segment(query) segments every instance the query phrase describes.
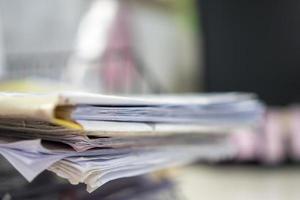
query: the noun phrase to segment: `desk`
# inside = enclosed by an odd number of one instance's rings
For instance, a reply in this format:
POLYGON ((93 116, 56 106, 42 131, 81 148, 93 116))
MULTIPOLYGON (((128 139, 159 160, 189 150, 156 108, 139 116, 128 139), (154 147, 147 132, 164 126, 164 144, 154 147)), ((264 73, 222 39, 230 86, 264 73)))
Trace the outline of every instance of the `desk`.
POLYGON ((296 200, 300 199, 300 166, 287 166, 278 168, 249 166, 215 166, 211 167, 207 166, 197 166, 195 167, 189 167, 184 169, 179 175, 177 179, 179 185, 179 189, 188 200, 197 200, 201 199, 206 200, 218 199, 223 200, 254 200, 258 199, 269 200, 277 200, 281 199, 296 200))

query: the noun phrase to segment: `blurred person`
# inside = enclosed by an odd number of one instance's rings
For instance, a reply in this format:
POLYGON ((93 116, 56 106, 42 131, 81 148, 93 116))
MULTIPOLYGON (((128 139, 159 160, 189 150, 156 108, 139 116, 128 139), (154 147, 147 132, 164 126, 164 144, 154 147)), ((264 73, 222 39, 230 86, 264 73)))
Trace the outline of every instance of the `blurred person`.
POLYGON ((100 0, 94 2, 81 21, 78 32, 75 51, 69 63, 68 68, 65 74, 65 78, 73 83, 98 92, 111 93, 136 93, 153 92, 151 93, 169 92, 192 91, 198 89, 197 81, 198 73, 197 75, 196 43, 192 31, 185 27, 181 26, 177 20, 175 6, 173 1, 164 1, 126 0, 121 1, 115 0, 100 0))

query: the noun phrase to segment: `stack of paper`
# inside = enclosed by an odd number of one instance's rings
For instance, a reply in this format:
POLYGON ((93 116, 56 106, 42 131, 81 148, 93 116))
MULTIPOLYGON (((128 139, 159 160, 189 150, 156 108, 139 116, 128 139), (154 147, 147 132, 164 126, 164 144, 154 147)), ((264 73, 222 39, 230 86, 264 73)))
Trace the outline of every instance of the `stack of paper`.
POLYGON ((264 106, 251 95, 234 93, 224 94, 173 96, 120 97, 77 93, 49 94, 15 94, 1 93, 0 98, 0 152, 26 179, 30 181, 47 168, 62 177, 67 178, 72 184, 86 183, 88 191, 93 191, 108 181, 123 177, 128 177, 146 173, 167 167, 185 164, 199 159, 206 160, 218 160, 233 155, 234 149, 229 146, 226 133, 229 129, 245 126, 254 126, 261 118, 264 111, 264 106))
MULTIPOLYGON (((96 199, 107 200, 141 200, 139 199, 147 200, 171 200, 182 199, 180 194, 177 189, 175 184, 168 173, 160 173, 154 176, 153 174, 119 179, 108 183, 91 194, 87 193, 84 185, 80 184, 75 186, 71 185, 67 182, 60 179, 50 172, 43 173, 30 183, 27 182, 14 171, 10 168, 6 170, 0 167, 0 181, 0 199, 39 200, 67 199, 86 200, 96 199)), ((0 164, 6 164, 4 160, 0 160, 0 164)))

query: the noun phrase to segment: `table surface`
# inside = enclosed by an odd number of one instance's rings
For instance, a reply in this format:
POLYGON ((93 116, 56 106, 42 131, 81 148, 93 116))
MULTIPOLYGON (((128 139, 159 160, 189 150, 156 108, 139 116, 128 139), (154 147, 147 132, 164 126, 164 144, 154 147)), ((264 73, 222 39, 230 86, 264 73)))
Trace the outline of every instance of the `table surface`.
POLYGON ((179 190, 187 200, 211 199, 232 200, 240 199, 245 200, 252 200, 256 199, 273 200, 286 199, 291 200, 295 199, 300 200, 300 166, 267 167, 247 166, 225 166, 196 166, 184 168, 176 177, 179 186, 179 190))

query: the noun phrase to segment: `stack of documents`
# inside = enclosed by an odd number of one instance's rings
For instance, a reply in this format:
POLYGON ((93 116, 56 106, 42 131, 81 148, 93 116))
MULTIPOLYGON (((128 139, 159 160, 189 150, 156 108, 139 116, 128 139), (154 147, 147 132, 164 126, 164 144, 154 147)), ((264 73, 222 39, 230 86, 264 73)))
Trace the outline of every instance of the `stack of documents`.
POLYGON ((43 173, 30 183, 27 182, 14 171, 7 176, 7 171, 0 168, 1 179, 0 188, 0 199, 37 200, 69 199, 84 200, 100 199, 103 200, 141 200, 139 199, 148 200, 171 200, 182 199, 180 194, 176 189, 176 185, 167 173, 165 174, 161 173, 156 176, 146 174, 148 175, 124 178, 112 181, 100 188, 91 194, 87 193, 84 185, 72 185, 56 177, 50 172, 43 173))
POLYGON ((107 182, 118 178, 135 176, 168 167, 190 163, 200 159, 214 161, 225 158, 230 157, 234 151, 229 144, 226 133, 235 128, 249 126, 255 126, 261 119, 264 112, 264 107, 253 95, 233 93, 201 95, 169 96, 120 97, 80 93, 42 94, 22 94, 0 93, 0 152, 26 179, 30 181, 43 171, 47 169, 68 180, 73 184, 83 183, 87 184, 87 189, 90 193, 107 182))

